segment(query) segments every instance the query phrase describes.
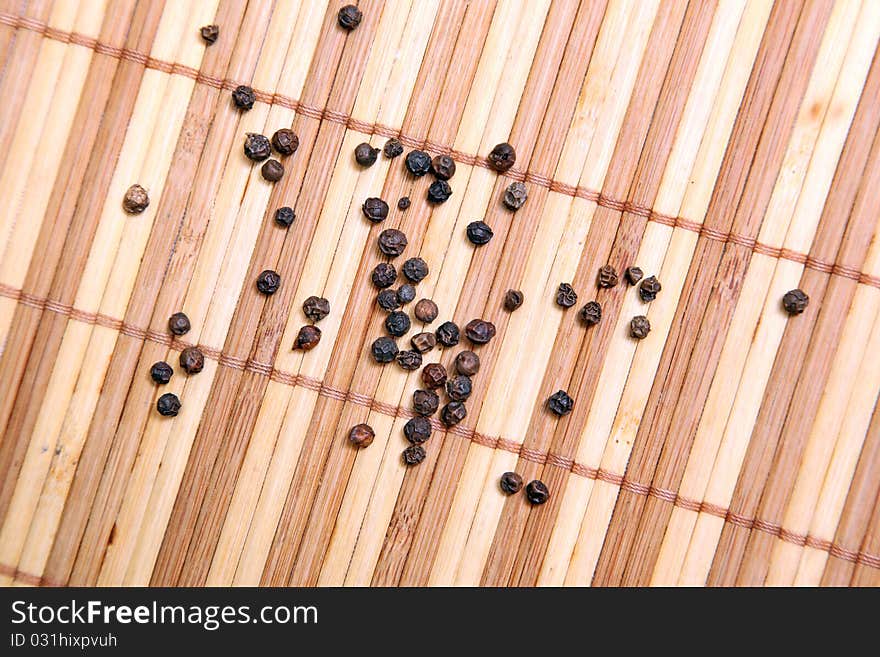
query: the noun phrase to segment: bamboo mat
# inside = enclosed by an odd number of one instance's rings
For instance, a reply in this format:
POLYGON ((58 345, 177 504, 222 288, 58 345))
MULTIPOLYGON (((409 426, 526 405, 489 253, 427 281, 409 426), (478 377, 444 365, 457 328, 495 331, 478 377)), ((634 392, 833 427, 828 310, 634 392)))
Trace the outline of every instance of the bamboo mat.
MULTIPOLYGON (((351 33, 336 24, 340 0, 0 0, 0 381, 0 584, 20 585, 880 585, 880 184, 880 2, 859 0, 360 0, 363 22, 351 33), (498 335, 478 350, 482 363, 464 422, 448 430, 436 419, 424 463, 408 468, 400 457, 419 373, 374 363, 368 347, 384 330, 369 273, 380 259, 375 237, 390 226, 407 233, 406 257, 420 255, 431 267, 417 294, 437 302, 440 321, 491 320, 498 335), (400 157, 360 168, 352 153, 361 141, 381 148, 389 137, 457 161, 451 199, 435 207, 425 201, 429 179, 409 176, 400 157), (246 132, 268 134, 291 126, 301 141, 281 181, 271 186, 241 151, 246 132), (657 300, 645 305, 627 285, 597 290, 596 271, 604 264, 639 267, 663 283, 657 300), (196 343, 207 356, 203 372, 155 386, 149 367, 196 343), (319 347, 307 352, 291 350, 312 294, 331 300, 319 347), (548 484, 550 500, 540 507, 501 492, 498 477, 509 469, 548 484), (516 147, 517 165, 502 176, 489 168, 485 155, 504 140, 516 147), (152 203, 141 215, 126 215, 120 200, 134 182, 148 189, 152 203), (381 226, 364 221, 360 204, 370 195, 385 198, 393 210, 381 226), (811 297, 805 313, 790 318, 780 306, 783 293, 798 286, 811 297), (477 250, 465 238, 465 226, 478 218, 493 226, 494 240, 477 250), (515 214, 500 199, 511 181, 524 181, 530 198, 515 214), (373 445, 357 451, 347 440, 348 429, 362 421, 376 430, 373 445), (242 113, 230 101, 231 90, 244 82, 257 91, 254 109, 242 113), (544 403, 559 388, 574 398, 573 413, 558 419, 544 403), (175 419, 158 415, 155 400, 166 391, 179 394, 183 407, 175 419), (280 272, 282 288, 269 298, 253 284, 264 268, 280 272), (592 298, 602 303, 603 321, 587 329, 576 310, 592 298), (172 340, 166 319, 181 309, 191 318, 192 331, 172 340), (579 292, 579 305, 565 311, 553 301, 562 281, 579 292), (647 314, 653 330, 644 341, 628 337, 629 320, 647 314), (287 232, 272 221, 276 207, 293 206, 297 219, 287 232), (525 303, 513 314, 502 308, 510 288, 524 291, 525 303), (206 47, 198 28, 218 24, 220 39, 206 47), (404 213, 395 204, 405 194, 414 202, 404 213)), ((463 344, 424 355, 450 367, 463 344)))

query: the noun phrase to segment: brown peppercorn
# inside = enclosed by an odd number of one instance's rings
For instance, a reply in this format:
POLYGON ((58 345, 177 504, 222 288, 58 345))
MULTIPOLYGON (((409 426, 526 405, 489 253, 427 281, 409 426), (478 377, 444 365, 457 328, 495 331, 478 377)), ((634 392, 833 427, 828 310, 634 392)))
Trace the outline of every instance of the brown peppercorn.
POLYGON ((420 322, 427 323, 432 323, 437 318, 439 310, 435 302, 429 299, 420 299, 414 309, 414 315, 420 322))
POLYGON ((303 311, 307 318, 313 322, 317 322, 325 318, 330 312, 330 304, 328 300, 324 298, 315 296, 309 296, 303 303, 303 311))
POLYGON ((388 288, 395 282, 397 274, 396 270, 392 264, 383 262, 376 265, 371 274, 371 279, 374 285, 381 289, 388 288))
POLYGON ((510 184, 504 192, 503 201, 504 205, 509 209, 513 211, 519 210, 525 203, 528 197, 527 189, 524 183, 517 181, 510 184))
POLYGON ((430 421, 421 416, 416 416, 407 421, 403 428, 404 435, 409 442, 415 445, 421 444, 425 442, 431 437, 432 429, 430 421))
POLYGON ((496 335, 496 328, 494 324, 485 320, 479 319, 474 319, 467 324, 465 328, 465 334, 470 341, 475 344, 486 344, 496 335))
POLYGON ((349 433, 349 441, 358 448, 367 448, 373 441, 375 437, 375 433, 371 426, 365 423, 361 423, 352 427, 349 433))
POLYGON ((198 347, 192 346, 184 349, 180 354, 179 359, 179 363, 182 369, 188 374, 196 374, 202 371, 204 364, 204 355, 198 347))
POLYGON ((423 382, 427 388, 432 390, 445 385, 447 378, 447 373, 445 367, 439 363, 430 363, 424 367, 421 374, 423 382))
POLYGON ((213 25, 207 25, 200 28, 200 34, 203 40, 209 45, 214 44, 219 36, 219 26, 211 24, 213 25))
POLYGON ((522 489, 523 483, 522 477, 517 472, 506 472, 501 476, 500 483, 500 487, 503 492, 509 495, 518 493, 522 489))
POLYGON ((356 147, 354 153, 356 162, 361 166, 367 168, 373 165, 376 161, 378 156, 379 150, 378 148, 373 148, 369 143, 363 142, 356 147))
POLYGON ((380 198, 370 197, 365 200, 362 206, 362 212, 367 219, 373 223, 379 223, 383 221, 387 218, 389 210, 388 204, 380 198))
POLYGON ((279 274, 272 270, 264 270, 259 275, 256 282, 256 285, 259 292, 265 295, 272 295, 279 289, 281 282, 281 278, 279 274))
POLYGON ((318 327, 311 325, 306 325, 301 327, 297 335, 293 348, 297 350, 309 351, 316 347, 320 341, 322 333, 318 327))
POLYGON ((160 415, 169 417, 173 417, 177 416, 181 407, 181 403, 177 395, 170 393, 165 393, 158 398, 156 406, 160 415))
POLYGON ((440 180, 445 181, 450 179, 455 175, 456 167, 454 160, 448 155, 436 155, 431 162, 431 168, 435 176, 440 180))
POLYGON ((246 85, 240 85, 232 91, 232 99, 236 107, 244 111, 249 111, 253 106, 256 99, 255 94, 252 88, 246 85))
POLYGON ((404 148, 401 142, 395 138, 389 138, 383 148, 383 152, 386 158, 393 159, 403 154, 404 148))
POLYGON ((662 286, 655 276, 651 276, 651 277, 644 279, 639 287, 639 294, 642 301, 647 303, 653 301, 662 289, 662 286))
POLYGON ((791 290, 784 295, 782 301, 783 307, 789 315, 795 315, 803 313, 809 303, 809 297, 801 290, 796 288, 796 289, 791 290))
POLYGON ((371 353, 375 361, 381 364, 388 363, 395 359, 399 350, 395 341, 389 337, 384 336, 375 340, 371 346, 371 353))
POLYGON ((171 333, 178 336, 185 335, 191 328, 190 320, 182 311, 172 314, 168 321, 168 328, 171 333))
POLYGON ((524 296, 522 292, 517 290, 510 289, 505 293, 504 303, 504 307, 508 312, 512 312, 518 309, 524 303, 524 296))
POLYGON ((457 345, 460 339, 460 331, 458 326, 454 322, 448 321, 440 325, 435 332, 437 340, 443 347, 451 347, 457 345))
POLYGON ((451 400, 456 401, 463 402, 467 400, 471 394, 472 390, 472 382, 469 376, 462 375, 458 375, 447 380, 446 387, 447 395, 451 400))
POLYGON ((432 350, 436 345, 436 338, 434 334, 429 332, 424 332, 413 335, 410 341, 412 348, 421 353, 426 353, 432 350))
POLYGON ((602 313, 601 305, 596 301, 590 301, 581 309, 580 314, 581 319, 589 326, 595 325, 601 321, 602 313))
POLYGON ((577 300, 577 294, 570 284, 566 283, 561 283, 558 288, 556 299, 556 304, 564 308, 569 308, 576 304, 577 300))
POLYGON ((398 352, 396 359, 399 366, 403 369, 409 371, 417 370, 422 364, 422 356, 418 351, 402 350, 398 352))
POLYGON ((280 162, 274 159, 270 159, 265 162, 261 168, 261 174, 264 179, 269 182, 274 183, 280 180, 284 174, 284 167, 280 162))
POLYGON ((467 414, 467 410, 463 402, 452 401, 443 407, 441 414, 441 420, 448 428, 456 425, 466 418, 467 414))
POLYGON ((618 275, 613 266, 605 265, 599 269, 597 277, 597 283, 600 288, 610 288, 616 286, 618 283, 618 275))
POLYGON ((650 323, 646 316, 634 316, 630 323, 630 330, 631 336, 637 339, 644 339, 649 333, 651 329, 650 323))
POLYGON ((268 138, 261 134, 255 133, 247 133, 243 148, 245 156, 249 159, 255 161, 263 161, 270 157, 271 153, 271 146, 268 138))
POLYGON ((337 16, 338 24, 347 31, 351 31, 357 28, 361 22, 363 15, 357 6, 350 4, 342 7, 339 11, 337 16))
POLYGON ((405 449, 402 454, 403 459, 406 465, 411 466, 417 465, 425 459, 426 455, 424 448, 420 445, 411 445, 405 449))
POLYGON ((534 505, 540 505, 545 503, 549 498, 549 491, 544 483, 539 480, 534 480, 526 486, 526 496, 529 502, 534 505))
POLYGON ((643 271, 638 267, 633 266, 626 269, 625 272, 625 277, 627 281, 630 285, 635 285, 642 279, 643 275, 643 271))
POLYGON ((298 149, 299 143, 298 135, 292 130, 287 128, 283 128, 276 131, 271 138, 272 145, 279 154, 286 156, 292 155, 298 149))
POLYGON ((173 368, 166 362, 162 361, 158 361, 153 364, 150 371, 150 375, 154 382, 161 385, 168 384, 173 374, 173 368))
POLYGON ((138 214, 144 211, 149 205, 150 200, 147 192, 143 187, 138 184, 134 184, 129 187, 124 196, 122 205, 126 213, 133 214, 138 214))
POLYGON ((461 374, 466 376, 471 377, 477 374, 480 368, 480 360, 478 355, 471 351, 462 351, 456 356, 455 363, 456 370, 461 374))
POLYGON ((504 173, 514 166, 516 159, 516 153, 514 148, 508 143, 504 142, 496 145, 489 154, 487 159, 491 168, 500 173, 504 173))
POLYGON ((394 257, 401 255, 408 243, 406 236, 402 231, 395 229, 386 229, 380 233, 377 240, 380 251, 387 256, 394 257))
POLYGON ((413 410, 418 414, 424 416, 429 416, 436 412, 439 406, 439 396, 431 390, 417 389, 413 393, 413 410))

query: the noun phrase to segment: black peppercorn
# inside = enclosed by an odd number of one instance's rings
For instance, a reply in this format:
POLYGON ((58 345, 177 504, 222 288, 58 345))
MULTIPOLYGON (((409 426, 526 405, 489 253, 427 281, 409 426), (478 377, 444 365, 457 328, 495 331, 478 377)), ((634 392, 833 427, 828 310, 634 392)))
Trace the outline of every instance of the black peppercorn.
POLYGON ((597 283, 599 288, 610 288, 616 286, 618 283, 618 275, 613 266, 606 265, 599 268, 597 279, 597 283))
POLYGON ((625 272, 625 277, 630 285, 635 285, 642 279, 643 275, 643 271, 638 267, 633 266, 626 269, 625 272))
POLYGON ((535 480, 526 485, 526 495, 529 502, 534 505, 540 505, 545 503, 549 498, 549 492, 545 484, 539 480, 535 480))
POLYGON ((270 157, 271 153, 271 145, 268 138, 261 134, 255 133, 247 133, 244 145, 244 153, 247 158, 254 161, 262 161, 270 157))
POLYGON ((422 364, 422 354, 415 350, 400 350, 397 355, 397 362, 402 369, 409 371, 417 370, 422 364))
POLYGON ((399 287, 396 294, 401 305, 406 305, 410 303, 415 299, 416 293, 415 287, 411 284, 405 283, 399 287))
POLYGON ((277 225, 287 228, 291 226, 295 219, 295 214, 292 208, 284 206, 277 209, 274 214, 274 220, 277 225))
POLYGON ((446 387, 447 394, 450 400, 462 402, 467 400, 472 391, 472 380, 467 376, 463 375, 459 375, 447 380, 446 387))
POLYGON ((569 283, 561 283, 558 288, 556 299, 556 304, 564 308, 569 308, 576 304, 577 300, 577 294, 569 283))
POLYGON ((365 423, 360 423, 351 428, 348 438, 351 443, 357 447, 362 448, 368 447, 373 441, 375 437, 375 433, 371 426, 365 423))
POLYGON ((557 415, 562 416, 570 413, 573 407, 573 400, 564 390, 559 390, 551 395, 548 400, 548 408, 557 415))
POLYGON ((162 385, 168 384, 173 374, 173 369, 167 362, 159 361, 152 365, 150 372, 151 377, 155 383, 162 385))
POLYGON ((782 298, 783 307, 789 315, 794 315, 801 314, 807 307, 809 303, 809 297, 801 290, 796 288, 786 293, 782 298))
POLYGON ((660 283, 654 275, 642 281, 639 287, 639 294, 642 301, 647 303, 653 301, 662 288, 660 283))
POLYGON ((415 350, 421 353, 426 353, 431 350, 436 346, 436 338, 434 334, 429 332, 423 332, 412 336, 410 342, 414 350, 415 350))
POLYGON ((181 407, 181 403, 177 395, 170 393, 165 393, 158 398, 156 406, 160 415, 164 416, 173 417, 177 416, 181 407))
POLYGON ((489 154, 487 159, 491 168, 498 172, 503 173, 512 168, 516 161, 516 156, 515 149, 508 143, 500 143, 495 146, 489 154))
POLYGON ((405 313, 400 311, 393 311, 386 317, 385 326, 390 335, 397 337, 401 337, 409 331, 411 324, 409 316, 405 313))
POLYGON ((430 184, 427 193, 427 198, 429 202, 436 204, 443 204, 452 194, 452 189, 448 182, 444 180, 436 180, 430 184))
POLYGON ((397 274, 396 270, 392 264, 383 262, 376 265, 371 275, 371 279, 374 285, 380 289, 389 287, 395 282, 397 274))
POLYGON ((411 203, 409 196, 402 196, 398 201, 397 206, 399 210, 404 211, 410 207, 411 203))
POLYGON ((429 155, 423 151, 418 150, 414 150, 407 154, 405 161, 406 167, 411 174, 416 177, 420 177, 428 173, 431 167, 431 159, 429 155))
POLYGON ((392 159, 401 155, 404 151, 404 147, 398 139, 394 138, 390 138, 384 145, 383 150, 385 157, 392 159))
POLYGON ((343 6, 339 11, 337 18, 339 25, 343 28, 349 31, 354 30, 361 22, 363 15, 357 6, 351 4, 343 6))
POLYGON ((330 304, 328 300, 324 298, 316 296, 310 296, 304 301, 302 306, 305 316, 310 320, 314 322, 322 321, 330 312, 330 304))
POLYGON ((470 341, 475 344, 486 344, 496 335, 496 328, 493 323, 480 319, 473 319, 465 326, 465 334, 470 341))
POLYGON ((422 371, 422 380, 426 387, 427 388, 432 390, 445 385, 447 378, 447 373, 445 367, 439 363, 429 363, 422 371))
POLYGON ((216 25, 207 25, 200 28, 200 34, 203 40, 209 45, 214 44, 219 36, 219 27, 216 25))
POLYGON ((375 340, 371 346, 371 354, 376 362, 384 364, 394 360, 399 350, 394 340, 388 337, 383 336, 375 340))
POLYGON ((395 229, 386 229, 381 232, 378 237, 378 246, 381 252, 387 256, 392 257, 396 257, 403 253, 408 242, 406 236, 402 231, 395 229))
POLYGON ((527 189, 524 183, 517 181, 510 184, 504 192, 503 201, 504 205, 509 209, 513 211, 519 210, 525 203, 528 197, 527 189))
POLYGON ((284 167, 278 160, 270 159, 265 162, 261 168, 261 174, 264 179, 269 182, 274 183, 280 180, 284 173, 284 167))
POLYGON ((650 323, 646 317, 641 315, 633 317, 630 323, 630 330, 631 336, 637 339, 644 339, 649 333, 651 329, 650 323))
POLYGON ((469 241, 475 245, 479 246, 487 244, 493 238, 493 232, 490 226, 482 221, 476 221, 469 224, 466 229, 466 233, 469 241))
POLYGON ((438 314, 438 308, 435 302, 429 299, 421 299, 416 305, 414 309, 414 315, 420 322, 427 323, 432 323, 436 318, 438 314))
POLYGON ((451 427, 459 423, 467 417, 467 410, 463 402, 452 401, 443 407, 441 414, 441 420, 447 427, 451 427))
POLYGON ((379 198, 372 197, 366 199, 362 206, 362 211, 365 217, 370 221, 374 223, 380 223, 388 216, 389 208, 387 203, 383 200, 379 198))
POLYGON ((365 142, 360 144, 356 147, 354 152, 356 161, 360 166, 369 168, 376 162, 379 150, 378 148, 374 148, 368 143, 365 142))
POLYGON ((232 95, 232 99, 236 107, 245 111, 251 110, 256 99, 253 89, 246 85, 240 85, 233 90, 232 95))
POLYGON ((432 429, 431 422, 424 417, 416 416, 407 421, 403 428, 404 435, 409 442, 415 445, 421 444, 425 442, 431 437, 432 429))
POLYGON ((276 272, 272 270, 264 270, 259 275, 256 282, 256 285, 259 292, 266 295, 272 295, 279 289, 281 281, 280 275, 276 272))
POLYGON ((134 184, 128 188, 124 196, 122 205, 125 211, 130 214, 138 214, 144 211, 148 207, 150 200, 147 192, 140 184, 134 184))
POLYGON ((580 314, 581 319, 588 325, 595 325, 601 321, 602 313, 601 305, 596 301, 590 301, 581 309, 580 314))
POLYGON ((172 314, 168 321, 168 326, 171 333, 178 336, 186 334, 191 328, 190 321, 186 314, 182 312, 172 314))
POLYGON ((446 321, 437 328, 436 333, 437 341, 442 345, 446 347, 451 347, 457 345, 460 339, 460 331, 457 325, 450 321, 446 321))
POLYGON ((424 416, 429 416, 436 412, 439 406, 439 396, 431 390, 417 389, 413 393, 413 410, 418 414, 424 416))
POLYGON ((511 289, 506 292, 504 300, 504 307, 507 311, 512 312, 518 309, 524 303, 524 294, 520 291, 511 289))
POLYGON ((293 347, 295 350, 310 351, 319 344, 322 334, 321 330, 317 327, 312 325, 304 325, 299 331, 293 347))
POLYGON ((414 283, 419 283, 428 275, 429 271, 427 263, 422 258, 414 257, 405 261, 402 267, 402 272, 408 279, 414 283))
POLYGON ((380 290, 380 291, 377 295, 377 304, 385 311, 389 312, 397 309, 400 305, 396 291, 389 288, 380 290))
POLYGON ((434 174, 439 180, 444 181, 451 179, 454 175, 457 168, 454 161, 449 155, 436 155, 431 162, 431 167, 434 174))
POLYGON ((411 466, 417 465, 425 459, 426 455, 424 448, 420 445, 411 445, 404 450, 402 454, 403 459, 406 465, 411 466))
POLYGON ((192 346, 184 349, 180 354, 179 359, 179 363, 181 367, 186 373, 191 375, 201 372, 204 366, 204 355, 198 347, 192 346))
POLYGON ((279 154, 287 156, 292 155, 298 149, 299 143, 298 136, 291 129, 283 128, 276 131, 271 138, 272 145, 279 154))
POLYGON ((500 487, 503 492, 509 495, 518 493, 522 489, 523 483, 522 477, 517 472, 506 472, 501 476, 500 483, 500 487))

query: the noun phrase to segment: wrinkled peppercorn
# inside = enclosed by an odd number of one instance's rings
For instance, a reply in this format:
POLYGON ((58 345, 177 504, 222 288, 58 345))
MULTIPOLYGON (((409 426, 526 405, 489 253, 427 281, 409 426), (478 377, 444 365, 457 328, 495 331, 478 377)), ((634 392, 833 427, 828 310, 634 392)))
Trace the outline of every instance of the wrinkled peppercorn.
POLYGON ((409 442, 415 445, 421 444, 425 442, 431 437, 432 429, 431 422, 424 417, 418 416, 412 418, 406 422, 403 428, 404 435, 409 442))
POLYGON ((539 480, 535 480, 526 485, 526 496, 529 502, 534 505, 540 505, 545 503, 549 498, 549 492, 545 484, 539 480))
POLYGON ((601 305, 596 301, 590 301, 581 309, 580 314, 581 319, 588 325, 595 325, 601 321, 602 313, 601 305))
POLYGON ((371 426, 365 423, 361 423, 352 427, 349 433, 349 441, 357 447, 364 448, 368 447, 373 441, 375 437, 375 433, 371 426))
POLYGON ((449 155, 436 155, 431 162, 431 167, 434 174, 439 180, 445 181, 450 179, 455 175, 456 167, 454 160, 449 155))
POLYGON ((424 416, 429 416, 436 412, 439 406, 439 396, 431 390, 417 389, 413 393, 413 410, 418 414, 424 416))
POLYGON ((356 147, 354 152, 356 161, 360 166, 368 168, 376 162, 378 156, 379 150, 378 148, 374 148, 368 143, 365 142, 360 144, 356 147))
POLYGON ((429 332, 422 332, 413 336, 410 341, 413 349, 421 353, 425 353, 433 349, 436 345, 436 338, 434 334, 429 332))
POLYGON ((503 173, 512 168, 516 161, 516 153, 514 148, 508 143, 504 142, 496 145, 488 155, 488 162, 492 169, 498 172, 503 173))
POLYGON ((202 371, 204 364, 204 355, 198 347, 192 346, 184 349, 180 354, 179 359, 179 363, 182 369, 188 374, 196 374, 202 371))
POLYGON ((465 326, 465 334, 470 341, 475 344, 486 344, 496 335, 496 328, 493 323, 480 319, 473 319, 465 326))
POLYGON ((387 203, 383 200, 379 198, 372 197, 366 199, 362 206, 362 211, 365 217, 370 221, 374 223, 380 223, 388 216, 389 208, 387 203))
POLYGON ((168 321, 168 326, 171 333, 178 336, 186 334, 191 328, 190 320, 182 311, 172 314, 168 321))
POLYGON ((639 287, 639 294, 642 301, 647 303, 653 301, 662 288, 660 283, 654 275, 642 281, 639 287))
POLYGON ((309 296, 303 303, 302 308, 305 315, 309 320, 316 322, 320 321, 330 314, 330 304, 328 300, 324 298, 316 296, 309 296))
POLYGON ((558 288, 556 299, 556 303, 563 308, 569 308, 576 304, 577 300, 577 294, 569 283, 561 283, 558 288))
POLYGON ((130 214, 138 214, 144 211, 148 207, 150 200, 147 192, 140 184, 134 184, 129 187, 124 196, 122 204, 125 211, 130 214))
POLYGON ((173 369, 166 361, 158 361, 151 366, 150 375, 154 382, 161 385, 168 384, 173 374, 173 369))
POLYGON ((399 210, 404 211, 410 207, 411 203, 409 196, 402 196, 398 201, 397 206, 399 210))
POLYGON ((272 295, 279 289, 281 281, 280 275, 276 272, 272 270, 264 270, 259 275, 257 279, 256 284, 258 291, 266 295, 272 295))
POLYGON ((599 268, 597 279, 597 283, 600 288, 610 288, 616 286, 618 283, 618 275, 613 266, 606 265, 599 268))
POLYGON ((456 356, 455 363, 456 370, 462 375, 469 377, 475 376, 478 372, 480 367, 480 360, 477 354, 471 351, 462 351, 456 356))
POLYGON ((411 445, 404 450, 402 454, 403 459, 406 465, 411 466, 417 465, 423 461, 426 456, 426 453, 424 449, 421 445, 411 445))
POLYGON ((371 353, 376 362, 385 364, 394 360, 399 350, 395 341, 391 338, 383 336, 374 341, 371 346, 371 353))
POLYGON ((445 367, 439 363, 428 363, 421 372, 422 380, 426 387, 427 388, 432 390, 445 385, 447 378, 447 373, 445 367))
POLYGON ((380 289, 389 287, 395 282, 397 274, 396 270, 392 264, 383 262, 376 265, 371 275, 371 279, 374 285, 380 289))
POLYGON ((245 111, 251 110, 256 99, 253 89, 246 85, 240 85, 233 90, 232 95, 232 99, 236 107, 245 111))
POLYGON ((343 28, 349 31, 354 30, 361 22, 363 15, 357 6, 350 4, 342 7, 339 11, 337 16, 338 24, 343 28))
POLYGON ((415 299, 416 293, 415 287, 411 284, 405 283, 399 287, 396 294, 401 305, 406 305, 410 303, 415 299))
POLYGON ((450 400, 462 402, 467 400, 472 391, 472 380, 467 376, 463 375, 459 375, 447 380, 446 387, 447 394, 450 400))
POLYGON ((408 243, 407 237, 402 231, 395 229, 386 229, 381 232, 378 237, 378 246, 381 252, 387 256, 392 257, 396 257, 403 253, 408 243))
POLYGON ((522 292, 517 290, 510 289, 505 293, 504 303, 504 307, 507 311, 512 312, 518 309, 524 303, 524 296, 522 292))
POLYGON ((280 180, 284 173, 284 167, 280 162, 274 159, 270 159, 265 162, 261 168, 261 174, 264 179, 269 182, 274 183, 280 180))
POLYGON ((451 347, 457 345, 460 339, 460 331, 457 325, 450 321, 446 321, 437 328, 436 332, 437 341, 442 345, 446 347, 451 347))
POLYGON ((637 339, 644 339, 649 333, 651 329, 650 323, 646 317, 641 315, 633 317, 630 323, 630 330, 631 336, 637 339))
POLYGON ((394 138, 390 138, 384 145, 383 150, 385 157, 392 159, 401 155, 404 151, 404 147, 398 139, 394 138))
POLYGON ((509 495, 518 493, 522 489, 523 483, 522 477, 517 472, 506 472, 501 476, 500 483, 500 487, 503 492, 509 495))
POLYGON ((466 229, 466 233, 469 240, 472 244, 479 246, 487 244, 493 238, 493 232, 490 226, 482 221, 476 221, 469 224, 466 229))
POLYGON ((551 395, 548 400, 548 408, 557 415, 562 416, 570 413, 573 407, 573 400, 564 390, 559 390, 551 395))
POLYGON ((271 138, 272 145, 279 154, 287 156, 291 155, 298 149, 299 143, 298 137, 294 131, 285 127, 276 131, 271 138))
POLYGON ((381 309, 389 312, 395 310, 400 307, 400 302, 398 299, 397 292, 389 288, 380 290, 380 291, 377 295, 377 302, 381 309))
POLYGON ((807 307, 809 303, 809 296, 805 294, 802 290, 796 288, 796 289, 791 290, 784 295, 782 301, 783 307, 789 315, 794 315, 801 314, 807 307))
POLYGON ((207 25, 200 28, 200 34, 203 40, 209 45, 214 44, 219 36, 219 27, 216 25, 207 25))
POLYGON ((431 167, 431 159, 429 155, 423 151, 418 150, 414 150, 407 154, 405 161, 406 168, 413 176, 418 177, 423 176, 429 172, 431 167))
POLYGON ((309 351, 316 347, 320 341, 322 333, 318 327, 311 325, 306 325, 302 327, 301 326, 294 344, 294 349, 309 351))
POLYGON ((271 145, 268 138, 261 134, 255 133, 247 133, 243 148, 245 156, 249 159, 255 161, 262 161, 270 157, 271 153, 271 145))
POLYGON ((173 417, 177 416, 181 407, 181 403, 177 395, 170 393, 165 393, 158 398, 156 406, 160 415, 164 416, 173 417))
POLYGON ((447 427, 451 427, 459 423, 467 417, 467 410, 463 402, 451 401, 442 408, 441 415, 441 420, 447 427))
POLYGON ((527 189, 524 183, 517 181, 510 184, 504 193, 503 200, 504 205, 509 209, 513 211, 519 210, 525 203, 528 197, 527 189))
POLYGON ((295 219, 295 214, 292 208, 285 206, 277 209, 274 215, 274 220, 277 225, 287 228, 292 225, 295 219))
POLYGON ((402 369, 409 371, 417 370, 422 364, 422 356, 418 351, 402 350, 398 352, 396 359, 399 365, 402 369))
POLYGON ((386 329, 392 336, 401 337, 409 331, 411 324, 409 316, 405 313, 400 311, 393 311, 386 317, 385 324, 386 329))
POLYGON ((633 266, 626 269, 625 272, 625 277, 630 285, 635 285, 642 279, 643 275, 643 271, 638 267, 633 266))
POLYGON ((402 272, 408 279, 414 283, 419 283, 428 275, 429 271, 427 263, 421 257, 414 257, 405 261, 402 267, 402 272))
POLYGON ((414 315, 420 322, 427 323, 432 323, 436 318, 438 314, 438 308, 435 302, 429 299, 421 299, 416 305, 414 309, 414 315))
POLYGON ((429 202, 436 204, 443 204, 452 194, 452 189, 448 182, 444 180, 436 180, 430 184, 427 193, 427 198, 429 202))

